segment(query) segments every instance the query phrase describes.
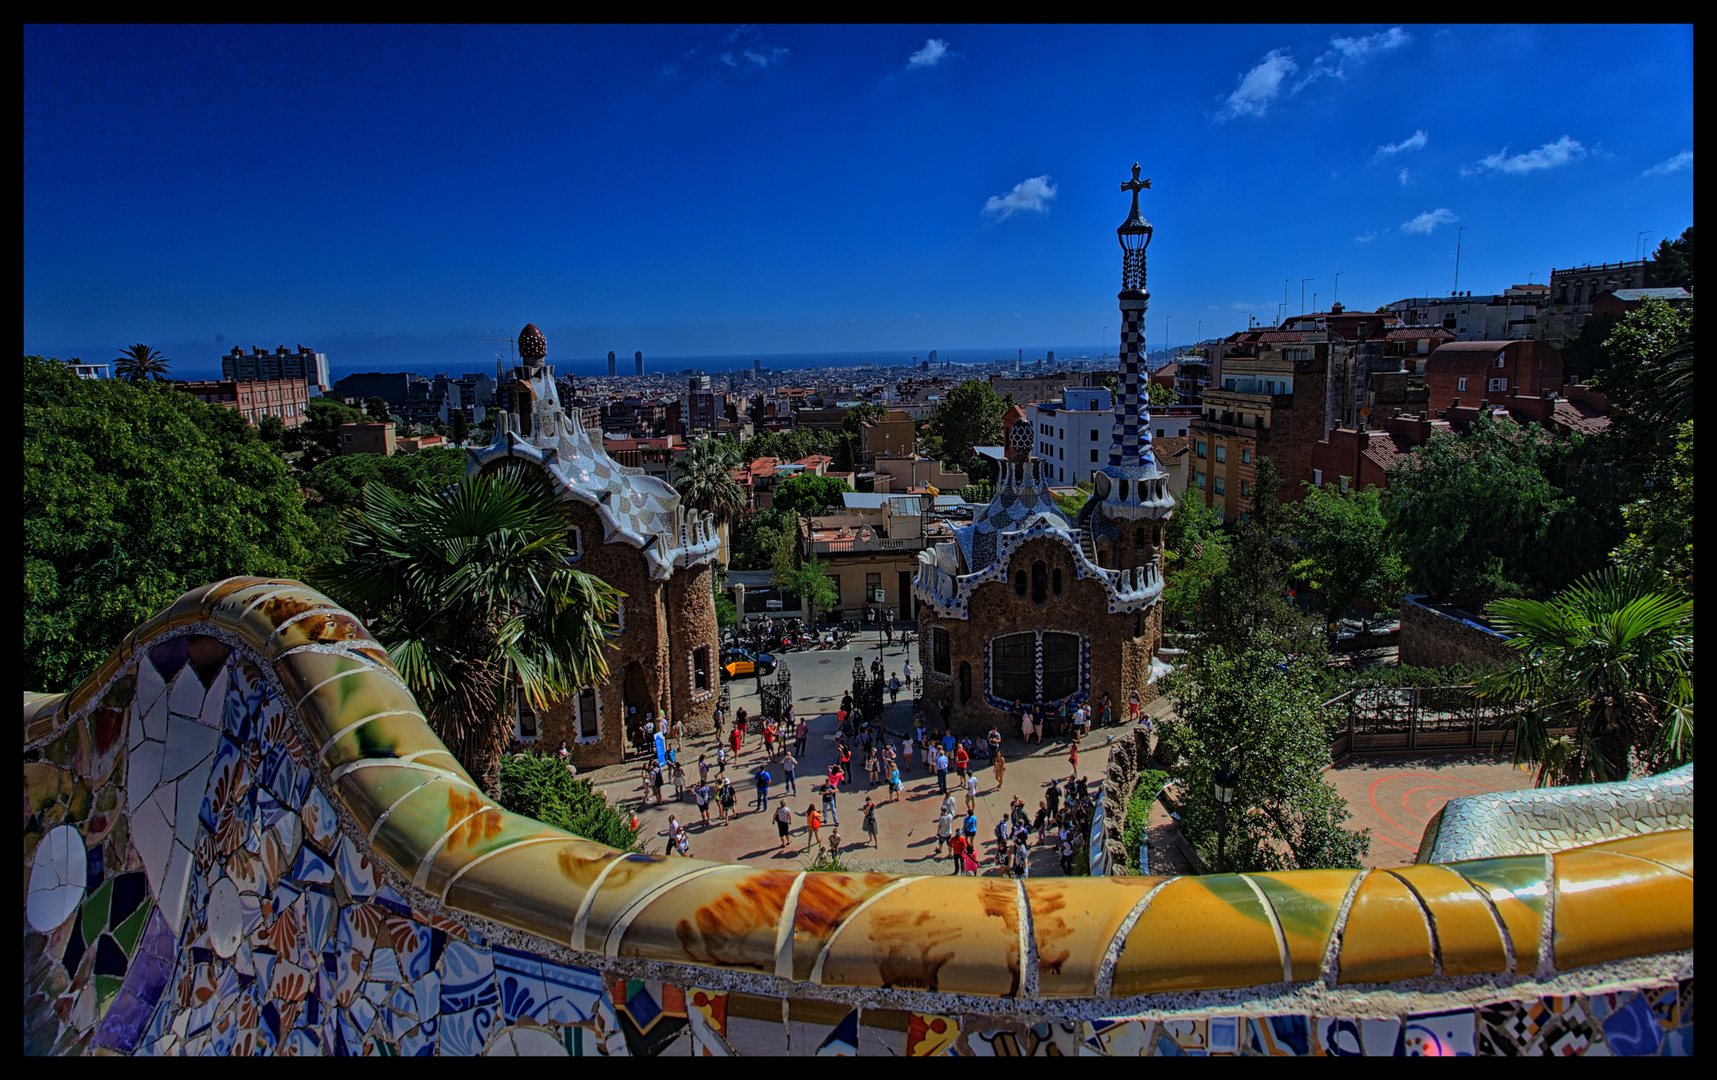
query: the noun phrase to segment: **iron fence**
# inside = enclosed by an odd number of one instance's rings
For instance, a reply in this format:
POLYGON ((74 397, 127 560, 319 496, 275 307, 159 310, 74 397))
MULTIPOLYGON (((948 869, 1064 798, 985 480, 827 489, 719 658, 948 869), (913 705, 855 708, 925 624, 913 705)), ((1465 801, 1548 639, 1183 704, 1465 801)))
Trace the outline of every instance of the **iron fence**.
POLYGON ((1445 686, 1441 687, 1378 687, 1349 690, 1321 706, 1331 731, 1331 756, 1338 763, 1353 753, 1506 748, 1513 745, 1516 706, 1476 696, 1473 686, 1445 686))

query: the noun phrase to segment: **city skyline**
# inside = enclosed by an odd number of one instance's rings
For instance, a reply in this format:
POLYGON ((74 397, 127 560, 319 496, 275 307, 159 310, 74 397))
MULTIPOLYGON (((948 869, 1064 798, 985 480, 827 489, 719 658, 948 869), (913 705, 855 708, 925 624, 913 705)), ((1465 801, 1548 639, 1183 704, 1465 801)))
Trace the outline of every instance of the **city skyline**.
POLYGON ((1692 224, 1691 27, 682 27, 604 28, 28 27, 25 34, 25 352, 103 362, 132 341, 147 341, 192 370, 234 347, 309 344, 344 372, 408 361, 427 368, 480 368, 526 320, 541 325, 557 358, 758 354, 1028 350, 1115 338, 1116 227, 1128 204, 1118 185, 1135 159, 1154 183, 1142 206, 1159 231, 1152 248, 1151 347, 1212 337, 1332 300, 1363 307, 1452 290, 1458 237, 1461 289, 1483 294, 1547 276, 1552 266, 1631 259, 1692 224))

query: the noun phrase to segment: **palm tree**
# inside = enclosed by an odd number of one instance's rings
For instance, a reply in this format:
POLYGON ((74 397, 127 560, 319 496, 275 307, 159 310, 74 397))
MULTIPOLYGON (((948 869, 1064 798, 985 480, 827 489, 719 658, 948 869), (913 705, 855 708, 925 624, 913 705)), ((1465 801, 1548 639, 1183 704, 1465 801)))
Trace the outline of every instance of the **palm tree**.
POLYGON ((615 629, 619 592, 599 579, 568 567, 573 552, 555 493, 540 473, 520 467, 489 476, 468 477, 445 490, 400 494, 379 483, 365 486, 365 507, 346 523, 346 560, 310 571, 310 579, 361 616, 421 702, 433 728, 487 793, 498 794, 500 756, 510 737, 515 691, 540 713, 554 702, 602 680, 609 670, 602 646, 615 629))
POLYGON ((674 485, 686 505, 714 515, 718 524, 729 523, 745 506, 746 498, 744 490, 732 476, 732 469, 737 465, 738 451, 736 445, 726 439, 706 439, 690 445, 683 474, 674 481, 674 485))
POLYGON ((1514 762, 1535 764, 1537 786, 1627 779, 1632 763, 1648 774, 1690 761, 1693 755, 1692 602, 1660 589, 1650 578, 1611 567, 1587 575, 1550 602, 1503 598, 1487 607, 1495 627, 1514 636, 1509 644, 1520 653, 1516 667, 1480 680, 1479 694, 1522 704, 1516 719, 1514 762), (1553 729, 1566 729, 1566 733, 1552 738, 1553 729))
POLYGON ((115 372, 118 377, 133 383, 153 379, 162 380, 167 379, 170 361, 155 350, 142 343, 138 343, 123 351, 115 362, 115 372))

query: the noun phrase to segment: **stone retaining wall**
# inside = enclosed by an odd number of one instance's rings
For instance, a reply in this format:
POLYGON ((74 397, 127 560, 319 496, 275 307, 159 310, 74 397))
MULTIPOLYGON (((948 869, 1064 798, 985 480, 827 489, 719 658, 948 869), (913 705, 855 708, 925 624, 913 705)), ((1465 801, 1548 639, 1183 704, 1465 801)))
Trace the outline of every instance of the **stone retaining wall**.
POLYGON ((1400 614, 1399 663, 1405 666, 1428 667, 1448 667, 1456 665, 1504 665, 1512 662, 1514 651, 1508 646, 1506 637, 1468 624, 1419 602, 1424 596, 1404 596, 1400 614))

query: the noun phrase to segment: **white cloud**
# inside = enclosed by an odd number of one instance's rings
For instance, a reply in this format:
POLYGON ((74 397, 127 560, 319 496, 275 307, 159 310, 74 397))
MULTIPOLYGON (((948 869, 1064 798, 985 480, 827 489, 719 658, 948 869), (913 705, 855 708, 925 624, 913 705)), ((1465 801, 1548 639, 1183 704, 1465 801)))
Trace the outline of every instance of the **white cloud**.
POLYGON ((1398 142, 1379 146, 1374 154, 1372 159, 1373 163, 1380 161, 1385 158, 1407 151, 1422 149, 1428 143, 1428 134, 1423 130, 1417 130, 1414 134, 1398 142))
POLYGON ((1403 233, 1430 234, 1439 225, 1455 222, 1459 218, 1446 208, 1440 208, 1421 214, 1400 226, 1403 233))
POLYGON ((1355 241, 1361 243, 1370 243, 1379 235, 1377 231, 1373 230, 1354 237, 1355 241))
POLYGON ((933 67, 952 54, 946 41, 938 38, 926 39, 924 47, 908 57, 907 68, 933 67))
POLYGON ((1395 49, 1411 41, 1411 36, 1400 27, 1395 27, 1390 30, 1356 38, 1334 37, 1329 43, 1346 58, 1356 60, 1364 60, 1376 53, 1395 49))
POLYGON ((1218 119, 1225 120, 1240 116, 1260 116, 1265 114, 1270 104, 1281 92, 1283 81, 1298 70, 1298 66, 1284 49, 1273 50, 1241 78, 1238 88, 1229 95, 1218 119))
POLYGON ((1048 202, 1056 196, 1057 189, 1048 176, 1044 175, 1026 179, 1015 185, 1011 191, 1005 195, 989 197, 983 208, 983 213, 994 216, 998 221, 1004 220, 1023 209, 1047 213, 1048 202))
POLYGON ((1399 170, 1398 175, 1399 182, 1403 186, 1407 185, 1409 181, 1409 169, 1404 167, 1399 170))
POLYGON ((766 52, 747 48, 743 54, 747 60, 759 67, 766 67, 778 61, 789 54, 789 50, 782 48, 769 48, 766 52))
POLYGON ((1644 171, 1640 174, 1641 178, 1663 175, 1691 167, 1694 159, 1694 153, 1689 150, 1685 150, 1678 154, 1654 165, 1644 171))
POLYGON ((1537 149, 1509 157, 1507 148, 1483 158, 1474 169, 1462 171, 1468 174, 1475 171, 1486 170, 1500 172, 1512 175, 1523 175, 1536 170, 1560 167, 1582 159, 1590 152, 1578 141, 1565 134, 1554 143, 1548 143, 1537 149))
POLYGON ((736 67, 738 66, 731 52, 724 52, 719 58, 723 63, 731 67, 736 67))

